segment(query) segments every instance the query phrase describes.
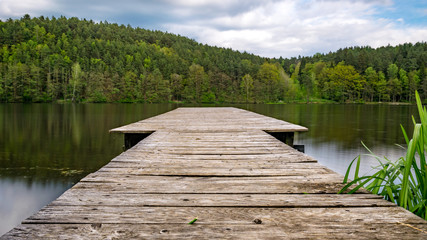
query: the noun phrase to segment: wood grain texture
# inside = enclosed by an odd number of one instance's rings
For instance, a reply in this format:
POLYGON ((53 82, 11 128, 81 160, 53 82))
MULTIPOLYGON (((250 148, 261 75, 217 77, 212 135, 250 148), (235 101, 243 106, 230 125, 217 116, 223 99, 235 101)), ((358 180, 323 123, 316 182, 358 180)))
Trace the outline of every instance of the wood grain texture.
MULTIPOLYGON (((179 224, 185 224, 196 217, 198 217, 197 223, 211 225, 224 223, 232 225, 241 225, 250 224, 256 219, 260 219, 265 224, 287 223, 292 226, 297 223, 312 224, 320 224, 331 223, 338 224, 341 222, 348 224, 355 222, 372 223, 398 223, 417 224, 424 223, 424 220, 406 211, 402 211, 398 208, 392 207, 376 207, 376 211, 372 213, 372 208, 359 207, 347 208, 275 208, 253 207, 249 208, 245 207, 143 207, 125 206, 121 207, 113 206, 99 206, 95 207, 91 206, 54 206, 48 205, 40 211, 22 222, 25 224, 48 223, 61 223, 74 224, 83 223, 87 224, 96 223, 121 223, 128 224, 132 223, 151 224, 160 224, 164 223, 179 224)), ((427 227, 422 228, 427 230, 427 227)))
POLYGON ((166 113, 141 121, 110 130, 113 132, 130 133, 147 132, 166 129, 178 131, 193 132, 233 132, 240 131, 261 130, 275 132, 290 132, 307 131, 307 128, 280 120, 258 114, 240 109, 234 108, 179 108, 167 113, 166 113))
POLYGON ((326 168, 311 169, 309 168, 305 169, 303 168, 297 169, 277 168, 279 169, 269 168, 260 169, 248 168, 237 168, 233 166, 226 168, 205 167, 201 169, 195 168, 174 167, 166 166, 164 167, 152 167, 126 168, 122 167, 116 168, 107 167, 98 172, 98 176, 126 175, 134 175, 165 176, 233 176, 244 177, 281 176, 307 176, 315 174, 323 174, 332 173, 332 171, 326 168))
POLYGON ((88 175, 61 196, 3 236, 0 239, 216 239, 414 239, 427 239, 427 225, 425 221, 409 212, 362 189, 355 194, 335 194, 343 187, 342 176, 321 165, 314 159, 277 140, 265 131, 280 132, 307 131, 303 127, 235 108, 180 108, 164 114, 112 130, 112 132, 135 133, 153 133, 94 173, 88 175), (187 224, 196 217, 199 219, 192 225, 187 224))
POLYGON ((184 224, 107 224, 103 223, 81 224, 23 224, 17 227, 0 239, 98 239, 102 240, 107 239, 386 239, 395 239, 399 240, 404 239, 424 239, 427 235, 413 228, 418 228, 424 224, 412 224, 409 226, 398 223, 374 223, 352 222, 352 224, 344 225, 339 223, 311 224, 300 223, 292 225, 286 224, 260 224, 232 225, 223 223, 214 225, 200 224, 197 223, 192 225, 184 224))
POLYGON ((101 201, 103 206, 130 206, 145 207, 149 206, 178 207, 272 207, 282 208, 311 207, 327 207, 331 206, 340 207, 394 207, 395 205, 387 201, 383 201, 381 197, 371 194, 356 194, 352 195, 336 194, 180 194, 146 194, 124 193, 118 193, 107 191, 97 191, 89 192, 84 190, 74 189, 76 190, 66 192, 50 205, 54 206, 58 205, 63 206, 98 206, 101 201))

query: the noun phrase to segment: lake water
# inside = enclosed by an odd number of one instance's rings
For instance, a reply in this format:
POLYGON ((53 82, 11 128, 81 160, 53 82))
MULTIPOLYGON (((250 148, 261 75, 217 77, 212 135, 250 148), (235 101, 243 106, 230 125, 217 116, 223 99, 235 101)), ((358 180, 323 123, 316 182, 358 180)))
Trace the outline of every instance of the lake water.
MULTIPOLYGON (((56 198, 86 175, 99 169, 122 151, 123 137, 117 134, 109 134, 107 130, 163 113, 180 106, 175 104, 0 104, 0 236, 56 198)), ((350 161, 360 153, 368 153, 361 144, 361 140, 376 153, 394 160, 403 155, 404 151, 395 145, 405 143, 400 129, 401 123, 409 133, 413 130, 411 115, 417 115, 416 106, 400 105, 355 105, 323 104, 301 104, 267 105, 242 104, 238 105, 219 105, 238 107, 308 127, 310 132, 297 134, 295 143, 305 145, 305 152, 318 160, 322 164, 339 173, 344 174, 350 161)), ((371 166, 377 165, 376 159, 364 158, 363 172, 369 171, 371 166)))

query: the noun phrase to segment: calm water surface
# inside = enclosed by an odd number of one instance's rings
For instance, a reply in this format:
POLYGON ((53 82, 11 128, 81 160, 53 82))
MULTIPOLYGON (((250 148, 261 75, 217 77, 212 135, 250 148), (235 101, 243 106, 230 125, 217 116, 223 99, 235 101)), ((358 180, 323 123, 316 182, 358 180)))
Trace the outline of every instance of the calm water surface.
MULTIPOLYGON (((107 130, 163 113, 179 106, 172 104, 0 104, 0 236, 56 198, 86 175, 99 169, 122 151, 123 139, 121 135, 109 134, 107 130)), ((394 160, 403 155, 404 151, 395 145, 404 143, 400 128, 400 123, 409 131, 413 130, 411 116, 416 114, 416 106, 375 105, 299 104, 275 105, 248 105, 225 105, 238 107, 308 127, 310 132, 297 134, 295 144, 304 144, 307 154, 317 159, 322 164, 339 173, 344 174, 350 161, 360 153, 366 153, 360 141, 362 141, 376 153, 394 160)), ((377 165, 376 159, 364 158, 364 172, 368 172, 371 166, 377 165)))

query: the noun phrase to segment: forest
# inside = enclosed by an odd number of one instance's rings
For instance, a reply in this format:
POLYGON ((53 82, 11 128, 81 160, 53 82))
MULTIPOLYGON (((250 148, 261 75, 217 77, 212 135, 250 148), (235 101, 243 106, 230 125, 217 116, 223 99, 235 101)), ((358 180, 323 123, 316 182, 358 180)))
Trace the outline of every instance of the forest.
POLYGON ((318 53, 312 56, 287 58, 265 58, 245 52, 201 44, 192 39, 166 32, 147 30, 142 28, 75 18, 33 17, 26 15, 19 19, 10 19, 0 22, 0 102, 135 102, 152 103, 167 102, 204 103, 266 103, 323 101, 346 102, 413 102, 415 90, 419 92, 422 99, 427 99, 427 43, 423 42, 381 47, 375 49, 368 46, 350 47, 326 54, 318 53))

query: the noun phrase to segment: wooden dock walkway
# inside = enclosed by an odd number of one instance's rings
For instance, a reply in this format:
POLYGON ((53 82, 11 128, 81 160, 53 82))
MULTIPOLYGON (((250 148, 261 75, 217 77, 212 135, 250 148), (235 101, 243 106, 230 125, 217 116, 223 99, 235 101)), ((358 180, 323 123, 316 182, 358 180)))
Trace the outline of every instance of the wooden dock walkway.
POLYGON ((312 158, 297 151, 278 140, 266 131, 292 144, 293 132, 306 131, 306 128, 236 108, 180 108, 170 112, 113 130, 126 134, 127 147, 131 147, 98 171, 87 176, 57 199, 0 238, 3 239, 229 239, 427 239, 427 223, 421 218, 374 195, 361 191, 354 195, 336 194, 341 188, 343 177, 320 165, 312 158), (197 217, 197 221, 191 225, 187 223, 197 217))

